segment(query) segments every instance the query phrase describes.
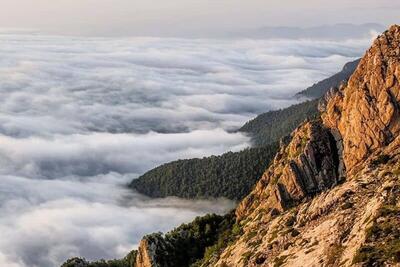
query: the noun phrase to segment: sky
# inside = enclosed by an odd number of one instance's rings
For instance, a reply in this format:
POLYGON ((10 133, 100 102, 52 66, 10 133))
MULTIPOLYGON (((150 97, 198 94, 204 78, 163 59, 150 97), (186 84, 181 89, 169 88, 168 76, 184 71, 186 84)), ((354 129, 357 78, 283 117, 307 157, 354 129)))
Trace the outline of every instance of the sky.
POLYGON ((134 35, 157 36, 217 36, 228 31, 238 31, 269 26, 298 26, 305 27, 325 24, 348 23, 360 24, 365 23, 379 23, 385 26, 398 22, 399 16, 400 2, 391 0, 304 0, 300 1, 284 0, 172 0, 165 1, 161 0, 151 1, 143 0, 1 0, 0 19, 0 28, 13 28, 32 29, 54 34, 102 36, 130 36, 134 35))

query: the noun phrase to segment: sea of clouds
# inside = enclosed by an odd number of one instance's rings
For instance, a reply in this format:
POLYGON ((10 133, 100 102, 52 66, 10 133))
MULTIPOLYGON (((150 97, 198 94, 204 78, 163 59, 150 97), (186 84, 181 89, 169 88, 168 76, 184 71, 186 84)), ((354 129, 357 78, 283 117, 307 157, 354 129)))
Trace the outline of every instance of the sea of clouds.
POLYGON ((32 34, 2 33, 0 39, 0 266, 15 267, 55 267, 73 255, 93 259, 122 257, 136 246, 144 234, 168 230, 199 215, 210 212, 223 213, 233 208, 235 204, 227 200, 192 201, 175 199, 149 199, 125 188, 131 179, 160 164, 182 158, 200 157, 232 151, 237 151, 249 146, 249 137, 233 131, 259 113, 288 106, 298 101, 292 97, 295 93, 340 70, 343 64, 360 56, 371 40, 324 41, 306 40, 224 40, 157 38, 78 38, 32 34))

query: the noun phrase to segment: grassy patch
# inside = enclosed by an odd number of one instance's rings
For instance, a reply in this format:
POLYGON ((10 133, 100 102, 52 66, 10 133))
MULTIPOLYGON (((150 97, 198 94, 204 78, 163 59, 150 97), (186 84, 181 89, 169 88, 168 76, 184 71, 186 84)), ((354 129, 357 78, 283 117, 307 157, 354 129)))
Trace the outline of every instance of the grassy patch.
POLYGON ((274 261, 274 267, 279 267, 286 263, 287 259, 290 256, 288 255, 283 255, 283 256, 275 258, 274 261))
POLYGON ((248 251, 250 252, 247 252, 242 255, 242 259, 241 259, 245 265, 247 264, 250 259, 250 258, 252 254, 252 252, 248 251))
POLYGON ((257 235, 257 231, 253 231, 249 233, 248 233, 245 238, 246 243, 247 242, 249 241, 257 235))
POLYGON ((279 229, 275 229, 271 234, 271 236, 268 241, 269 243, 273 241, 277 238, 279 231, 279 229))
POLYGON ((327 256, 327 264, 329 265, 333 265, 336 263, 340 256, 343 252, 344 251, 344 247, 340 244, 334 244, 330 249, 327 256))
POLYGON ((374 221, 373 225, 366 230, 366 243, 361 247, 359 249, 353 259, 353 263, 363 263, 367 266, 382 266, 393 263, 400 263, 400 209, 399 207, 392 205, 383 205, 380 209, 374 221))

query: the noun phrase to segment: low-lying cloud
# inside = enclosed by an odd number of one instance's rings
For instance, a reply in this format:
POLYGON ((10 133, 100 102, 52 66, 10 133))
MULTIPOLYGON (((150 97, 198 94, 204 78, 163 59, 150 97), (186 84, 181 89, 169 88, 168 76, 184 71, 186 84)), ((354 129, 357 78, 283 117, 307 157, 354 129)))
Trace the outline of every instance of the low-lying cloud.
POLYGON ((56 266, 70 257, 80 255, 90 259, 123 257, 127 252, 135 248, 143 235, 156 231, 167 231, 183 222, 189 222, 193 217, 210 212, 223 213, 232 208, 234 203, 226 200, 204 201, 187 201, 174 199, 150 200, 118 185, 109 182, 116 179, 120 181, 124 179, 116 174, 109 174, 108 177, 96 177, 89 182, 82 182, 75 180, 35 180, 13 176, 0 176, 0 195, 1 205, 0 230, 2 234, 0 241, 0 266, 9 266, 12 262, 15 266, 34 267, 56 266))
POLYGON ((39 179, 57 179, 75 175, 81 177, 87 177, 114 172, 122 174, 131 174, 131 178, 163 163, 178 159, 200 157, 221 154, 229 150, 236 151, 242 150, 248 146, 248 138, 239 133, 228 133, 220 128, 213 130, 198 130, 187 133, 181 133, 163 134, 151 132, 146 134, 128 134, 94 133, 86 135, 77 134, 73 135, 55 135, 50 138, 39 137, 17 138, 0 135, 0 174, 10 174, 39 179))
POLYGON ((290 98, 294 93, 339 70, 344 63, 358 57, 367 46, 368 40, 331 41, 263 40, 200 40, 145 38, 122 39, 70 38, 35 35, 0 35, 1 46, 0 51, 0 133, 18 137, 37 135, 68 134, 95 132, 142 133, 153 131, 165 133, 217 128, 232 129, 260 113, 292 104, 296 101, 290 98))
POLYGON ((158 165, 176 159, 198 157, 240 150, 249 145, 248 137, 231 131, 259 113, 287 106, 298 101, 291 97, 294 93, 339 70, 344 63, 361 55, 370 40, 326 41, 296 40, 203 40, 148 38, 114 39, 86 38, 72 38, 37 35, 21 35, 8 33, 0 35, 0 161, 0 266, 21 267, 54 267, 73 255, 92 259, 121 257, 134 248, 144 234, 159 231, 166 231, 199 215, 211 212, 223 213, 232 208, 234 203, 226 200, 186 201, 172 198, 159 200, 151 200, 127 189, 125 185, 133 178, 158 165))

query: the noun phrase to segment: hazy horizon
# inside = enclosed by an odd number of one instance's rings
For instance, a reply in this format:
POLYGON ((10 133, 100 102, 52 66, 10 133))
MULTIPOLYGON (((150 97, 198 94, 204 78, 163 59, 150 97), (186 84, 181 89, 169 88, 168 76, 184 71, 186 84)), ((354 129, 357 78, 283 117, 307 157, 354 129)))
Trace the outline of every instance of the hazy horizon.
POLYGON ((386 27, 397 22, 400 4, 387 0, 355 0, 351 1, 341 0, 336 1, 318 0, 310 0, 298 2, 287 0, 270 0, 267 4, 261 0, 250 0, 245 3, 235 0, 223 0, 217 1, 177 0, 150 2, 143 0, 130 1, 126 0, 109 1, 105 0, 61 0, 57 1, 47 0, 3 0, 0 12, 0 28, 32 29, 45 33, 65 35, 98 36, 172 36, 180 37, 191 36, 219 36, 231 32, 240 32, 249 29, 257 29, 265 27, 278 27, 282 26, 309 27, 342 23, 362 24, 367 23, 378 23, 386 27))

